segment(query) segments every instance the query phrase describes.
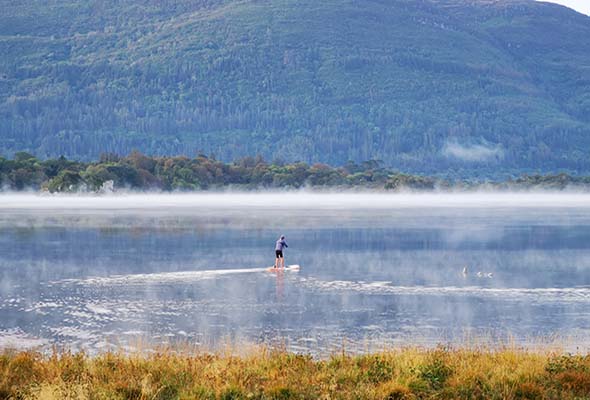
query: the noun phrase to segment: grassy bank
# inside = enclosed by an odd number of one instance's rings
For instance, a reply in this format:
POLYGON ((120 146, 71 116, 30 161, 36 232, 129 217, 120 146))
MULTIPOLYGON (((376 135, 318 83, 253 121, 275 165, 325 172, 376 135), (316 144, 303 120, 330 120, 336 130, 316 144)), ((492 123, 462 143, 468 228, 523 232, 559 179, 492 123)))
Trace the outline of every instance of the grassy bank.
POLYGON ((483 399, 590 399, 590 356, 569 355, 553 352, 531 352, 523 350, 460 350, 440 349, 405 349, 360 356, 336 355, 320 361, 309 356, 265 349, 258 349, 242 356, 212 354, 183 355, 169 350, 142 356, 108 353, 93 357, 82 354, 64 353, 46 356, 36 352, 4 352, 0 357, 0 399, 7 399, 483 399))

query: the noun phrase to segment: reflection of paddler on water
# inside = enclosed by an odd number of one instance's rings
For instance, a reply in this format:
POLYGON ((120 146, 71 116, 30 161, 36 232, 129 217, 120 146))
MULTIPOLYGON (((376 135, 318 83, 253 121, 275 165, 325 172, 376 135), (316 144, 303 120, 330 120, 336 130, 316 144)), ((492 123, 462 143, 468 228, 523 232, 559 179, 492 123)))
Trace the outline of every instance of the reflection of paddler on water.
POLYGON ((273 269, 274 273, 275 276, 276 274, 276 300, 280 302, 283 300, 284 296, 284 280, 285 274, 283 269, 273 269))
POLYGON ((283 268, 285 267, 284 260, 283 249, 288 247, 288 246, 285 240, 285 236, 281 234, 281 237, 276 241, 275 248, 275 261, 274 268, 283 268))

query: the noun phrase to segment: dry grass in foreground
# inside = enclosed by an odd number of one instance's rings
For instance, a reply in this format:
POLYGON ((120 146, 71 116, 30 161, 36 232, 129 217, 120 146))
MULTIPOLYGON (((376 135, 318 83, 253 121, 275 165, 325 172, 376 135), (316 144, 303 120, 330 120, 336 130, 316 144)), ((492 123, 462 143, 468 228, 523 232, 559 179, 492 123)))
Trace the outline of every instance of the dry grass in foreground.
POLYGON ((243 356, 202 354, 188 355, 169 350, 163 350, 150 355, 107 353, 97 356, 65 352, 49 356, 36 352, 4 352, 0 357, 0 399, 284 399, 590 399, 590 356, 570 355, 557 352, 533 352, 515 349, 486 350, 470 349, 402 349, 361 356, 338 355, 322 360, 281 351, 259 348, 243 356))

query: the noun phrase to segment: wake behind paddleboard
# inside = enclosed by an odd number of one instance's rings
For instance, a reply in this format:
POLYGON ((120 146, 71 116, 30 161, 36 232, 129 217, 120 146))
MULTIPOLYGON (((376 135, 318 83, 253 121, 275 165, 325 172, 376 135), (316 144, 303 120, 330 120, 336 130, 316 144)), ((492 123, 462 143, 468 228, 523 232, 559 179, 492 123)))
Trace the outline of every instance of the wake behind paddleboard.
POLYGON ((271 267, 267 268, 267 271, 272 272, 298 271, 300 270, 300 266, 298 265, 290 265, 283 268, 277 268, 271 267))

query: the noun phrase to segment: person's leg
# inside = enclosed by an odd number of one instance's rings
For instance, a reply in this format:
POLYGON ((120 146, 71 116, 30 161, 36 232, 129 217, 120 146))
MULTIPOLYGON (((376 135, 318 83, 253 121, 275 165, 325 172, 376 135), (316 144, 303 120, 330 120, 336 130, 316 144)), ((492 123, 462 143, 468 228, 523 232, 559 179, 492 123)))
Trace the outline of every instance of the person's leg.
POLYGON ((281 266, 283 269, 285 265, 284 264, 284 254, 281 258, 281 266))

